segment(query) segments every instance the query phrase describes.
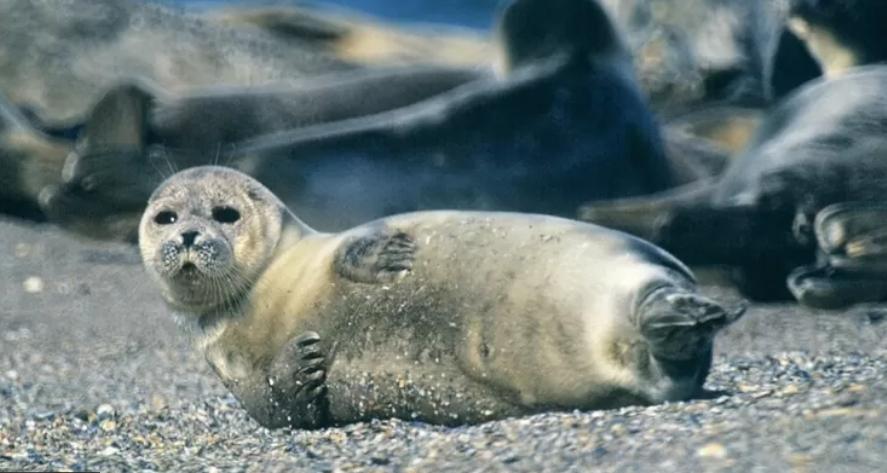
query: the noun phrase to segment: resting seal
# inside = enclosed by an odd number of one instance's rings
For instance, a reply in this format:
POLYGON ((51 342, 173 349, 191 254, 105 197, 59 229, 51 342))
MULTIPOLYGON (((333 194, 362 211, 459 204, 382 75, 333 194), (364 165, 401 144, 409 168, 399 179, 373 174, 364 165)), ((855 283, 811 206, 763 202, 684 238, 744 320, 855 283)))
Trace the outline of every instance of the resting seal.
MULTIPOLYGON (((592 200, 652 193, 695 178, 695 171, 681 172, 681 165, 667 159, 656 121, 648 109, 634 78, 631 59, 605 11, 594 0, 565 0, 553 4, 542 0, 514 0, 503 10, 496 24, 506 75, 481 77, 405 107, 314 124, 291 123, 294 128, 222 147, 220 160, 260 180, 299 214, 323 230, 340 230, 383 216, 417 210, 454 209, 524 211, 573 217, 579 204, 592 200)), ((84 152, 68 162, 67 185, 44 202, 48 212, 60 221, 94 220, 102 212, 82 213, 79 208, 107 208, 106 215, 126 213, 140 217, 149 194, 159 183, 148 164, 141 164, 145 172, 135 173, 130 161, 112 153, 84 152)), ((100 143, 135 143, 134 149, 142 150, 143 127, 125 127, 126 120, 107 120, 118 112, 97 114, 99 126, 87 128, 86 137, 100 143)), ((207 132, 203 152, 195 154, 207 165, 218 150, 214 133, 207 132)), ((140 108, 120 99, 118 111, 123 116, 141 116, 140 108)), ((177 150, 167 148, 171 161, 181 167, 197 164, 194 159, 180 159, 177 150)), ((190 107, 193 122, 214 127, 218 120, 202 120, 201 107, 190 107)), ((171 128, 171 133, 195 141, 194 126, 171 128)), ((241 121, 240 106, 224 105, 235 128, 241 121)), ((367 93, 363 87, 343 108, 367 93)), ((465 76, 463 72, 445 83, 450 85, 465 76)), ((343 92, 331 89, 328 96, 343 92)))
POLYGON ((793 296, 803 303, 819 307, 838 308, 858 302, 887 299, 883 260, 887 250, 880 245, 885 192, 887 188, 887 167, 883 158, 887 147, 887 67, 871 65, 849 69, 837 77, 820 79, 804 86, 771 111, 748 148, 736 158, 718 180, 665 193, 589 206, 579 212, 584 220, 633 233, 664 247, 689 265, 726 265, 736 267, 737 281, 748 296, 768 300, 793 296), (879 289, 862 290, 863 282, 879 289))
POLYGON ((228 168, 198 167, 174 175, 154 192, 140 225, 140 248, 148 272, 159 285, 166 302, 190 326, 210 365, 253 417, 265 426, 317 427, 380 417, 393 417, 445 424, 469 423, 551 409, 591 409, 689 398, 698 392, 709 370, 714 333, 741 315, 697 294, 692 274, 678 261, 650 244, 603 228, 554 217, 521 214, 441 211, 398 215, 334 234, 317 233, 294 216, 269 190, 248 176, 228 168))

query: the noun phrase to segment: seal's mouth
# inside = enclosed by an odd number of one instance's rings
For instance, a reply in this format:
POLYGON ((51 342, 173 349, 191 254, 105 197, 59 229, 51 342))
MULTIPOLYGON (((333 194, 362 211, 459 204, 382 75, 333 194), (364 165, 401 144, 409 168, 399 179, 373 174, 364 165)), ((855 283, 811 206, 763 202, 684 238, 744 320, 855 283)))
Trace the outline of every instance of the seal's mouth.
POLYGON ((193 261, 187 260, 182 263, 182 265, 172 274, 172 278, 180 283, 194 284, 198 283, 202 280, 203 272, 193 261))

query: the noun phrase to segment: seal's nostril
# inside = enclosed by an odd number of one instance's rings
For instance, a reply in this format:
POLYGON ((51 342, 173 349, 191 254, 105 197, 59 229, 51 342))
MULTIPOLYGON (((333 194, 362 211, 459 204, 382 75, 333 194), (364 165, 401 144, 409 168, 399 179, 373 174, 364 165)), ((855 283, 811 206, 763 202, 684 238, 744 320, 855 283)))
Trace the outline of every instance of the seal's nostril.
POLYGON ((186 248, 190 248, 195 242, 196 238, 200 233, 196 231, 187 231, 182 233, 183 244, 186 248))

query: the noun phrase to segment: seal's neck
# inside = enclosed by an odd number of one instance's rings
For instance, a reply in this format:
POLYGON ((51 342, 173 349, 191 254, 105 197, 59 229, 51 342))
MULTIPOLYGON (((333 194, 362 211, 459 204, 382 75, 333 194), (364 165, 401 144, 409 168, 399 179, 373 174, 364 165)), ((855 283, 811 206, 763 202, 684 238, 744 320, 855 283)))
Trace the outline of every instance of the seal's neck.
MULTIPOLYGON (((275 256, 292 246, 305 237, 311 235, 319 233, 309 226, 300 219, 291 211, 288 208, 284 207, 283 213, 281 234, 274 253, 275 256)), ((272 260, 275 258, 269 258, 272 260)))

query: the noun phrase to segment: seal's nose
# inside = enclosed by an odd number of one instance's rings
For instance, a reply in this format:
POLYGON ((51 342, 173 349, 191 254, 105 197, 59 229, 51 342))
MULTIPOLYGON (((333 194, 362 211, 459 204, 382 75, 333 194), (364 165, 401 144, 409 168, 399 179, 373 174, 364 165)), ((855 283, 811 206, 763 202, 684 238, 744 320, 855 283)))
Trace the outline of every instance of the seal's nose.
POLYGON ((199 231, 187 231, 182 233, 182 241, 185 248, 189 248, 193 246, 196 239, 199 234, 199 231))

